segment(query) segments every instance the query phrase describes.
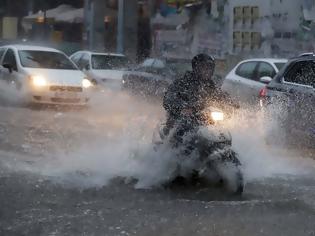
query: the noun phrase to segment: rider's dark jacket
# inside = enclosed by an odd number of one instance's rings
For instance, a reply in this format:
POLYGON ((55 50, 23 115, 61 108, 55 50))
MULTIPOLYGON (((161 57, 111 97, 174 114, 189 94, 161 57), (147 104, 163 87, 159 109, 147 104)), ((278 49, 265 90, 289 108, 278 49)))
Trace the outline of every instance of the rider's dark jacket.
POLYGON ((182 111, 186 109, 191 109, 192 113, 196 115, 210 104, 219 103, 229 104, 233 104, 229 96, 216 86, 212 79, 206 80, 202 80, 196 73, 192 72, 186 72, 184 77, 175 80, 169 87, 164 97, 163 104, 164 107, 167 112, 167 120, 166 125, 168 129, 172 127, 175 121, 180 118, 182 111))

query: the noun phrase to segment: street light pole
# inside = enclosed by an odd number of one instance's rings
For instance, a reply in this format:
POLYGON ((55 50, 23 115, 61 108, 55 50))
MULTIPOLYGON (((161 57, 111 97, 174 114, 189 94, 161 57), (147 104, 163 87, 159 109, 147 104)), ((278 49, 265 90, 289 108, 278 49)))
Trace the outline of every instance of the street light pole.
POLYGON ((28 15, 34 14, 33 13, 33 9, 34 11, 33 7, 34 9, 34 0, 29 0, 28 3, 28 15))
POLYGON ((43 40, 46 40, 47 38, 46 39, 47 35, 47 6, 46 2, 44 2, 43 9, 43 40))
POLYGON ((90 2, 90 6, 89 23, 89 49, 92 50, 94 49, 95 43, 95 12, 95 2, 93 1, 90 2))
POLYGON ((124 53, 124 6, 124 0, 119 0, 118 7, 118 28, 117 33, 118 31, 117 40, 117 52, 120 53, 124 53))

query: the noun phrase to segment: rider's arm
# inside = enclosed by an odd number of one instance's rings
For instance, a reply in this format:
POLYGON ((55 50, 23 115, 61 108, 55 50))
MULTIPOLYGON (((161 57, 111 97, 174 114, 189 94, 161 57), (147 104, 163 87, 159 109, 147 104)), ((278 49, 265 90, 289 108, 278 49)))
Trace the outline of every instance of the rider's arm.
POLYGON ((193 101, 192 97, 194 97, 194 92, 196 91, 192 91, 191 81, 193 76, 191 72, 186 72, 184 76, 184 77, 181 78, 174 81, 170 86, 168 90, 165 95, 163 103, 164 108, 170 113, 174 115, 180 115, 191 110, 195 110, 196 106, 196 105, 193 101))
POLYGON ((175 114, 180 114, 180 113, 182 109, 182 103, 180 93, 179 85, 177 81, 174 81, 174 83, 170 85, 164 97, 163 102, 163 106, 168 113, 175 114))
POLYGON ((232 99, 230 95, 228 93, 224 92, 221 89, 222 94, 222 98, 224 99, 226 105, 229 106, 233 107, 234 108, 238 108, 236 109, 240 108, 240 107, 239 103, 232 99))

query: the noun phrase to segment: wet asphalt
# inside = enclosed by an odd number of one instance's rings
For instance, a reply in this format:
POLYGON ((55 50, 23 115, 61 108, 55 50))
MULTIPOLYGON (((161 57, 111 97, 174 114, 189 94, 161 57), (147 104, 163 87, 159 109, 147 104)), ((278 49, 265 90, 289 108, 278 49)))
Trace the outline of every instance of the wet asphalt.
MULTIPOLYGON (((88 110, 68 112, 48 109, 33 109, 17 107, 0 107, 0 235, 140 235, 188 235, 226 236, 235 235, 249 236, 258 235, 293 236, 302 235, 315 236, 315 176, 312 171, 305 174, 281 174, 248 181, 243 196, 233 196, 215 187, 175 185, 167 188, 159 186, 148 189, 136 189, 133 181, 117 177, 103 185, 93 186, 83 186, 62 180, 55 176, 43 175, 38 171, 32 171, 35 164, 47 162, 61 150, 68 153, 74 152, 80 146, 88 146, 96 138, 106 141, 120 139, 112 134, 125 130, 132 118, 133 110, 126 116, 116 115, 114 126, 105 113, 92 112, 88 110)), ((84 173, 76 173, 84 177, 84 173)), ((314 162, 309 160, 310 166, 314 162)))

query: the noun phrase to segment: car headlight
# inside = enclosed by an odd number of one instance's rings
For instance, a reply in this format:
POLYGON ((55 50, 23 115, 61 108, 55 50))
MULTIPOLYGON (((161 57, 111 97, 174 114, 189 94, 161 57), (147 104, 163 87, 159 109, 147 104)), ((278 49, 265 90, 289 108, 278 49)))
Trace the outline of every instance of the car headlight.
POLYGON ((224 116, 223 112, 215 111, 216 112, 211 112, 211 117, 213 121, 222 121, 224 120, 224 116))
POLYGON ((37 75, 35 76, 31 76, 31 80, 33 85, 37 87, 40 87, 47 86, 47 81, 43 76, 37 75))
POLYGON ((92 86, 92 84, 90 80, 85 78, 85 79, 82 80, 82 85, 84 88, 88 88, 92 86))

